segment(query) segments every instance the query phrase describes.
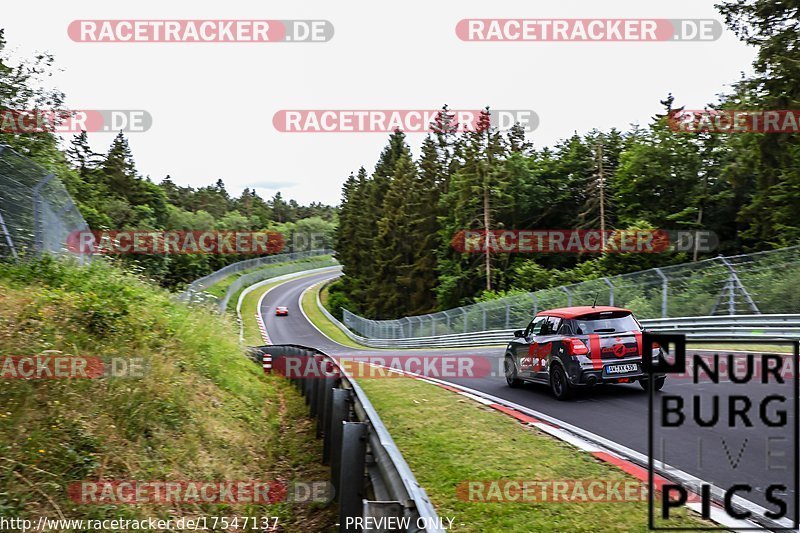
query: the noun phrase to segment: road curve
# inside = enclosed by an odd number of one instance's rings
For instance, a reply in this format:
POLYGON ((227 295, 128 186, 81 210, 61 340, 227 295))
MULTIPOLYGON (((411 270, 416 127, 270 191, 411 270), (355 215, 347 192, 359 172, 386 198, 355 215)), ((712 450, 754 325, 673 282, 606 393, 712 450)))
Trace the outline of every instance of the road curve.
MULTIPOLYGON (((262 301, 260 309, 273 344, 293 343, 314 347, 333 355, 385 356, 417 354, 472 356, 490 358, 494 375, 470 378, 445 379, 528 407, 589 431, 644 454, 648 454, 648 396, 638 384, 598 387, 580 395, 572 402, 561 402, 554 399, 546 387, 528 384, 518 389, 509 389, 500 370, 504 351, 500 346, 466 349, 384 350, 356 349, 338 344, 322 334, 308 322, 300 310, 299 298, 308 287, 341 274, 326 272, 283 283, 272 289, 262 301), (274 317, 274 308, 280 305, 290 306, 289 317, 274 317)), ((765 497, 766 485, 783 482, 789 488, 788 495, 781 496, 789 502, 790 514, 795 507, 794 478, 796 466, 793 460, 791 433, 784 428, 794 428, 795 414, 790 404, 787 410, 788 425, 778 430, 758 426, 754 428, 726 427, 699 430, 693 425, 672 429, 659 429, 655 440, 664 439, 664 462, 720 487, 728 487, 739 482, 753 485, 753 493, 739 495, 767 509, 777 509, 765 497), (788 457, 775 459, 775 455, 784 449, 788 450, 788 457), (780 444, 775 438, 788 439, 789 444, 780 444)), ((702 405, 701 412, 707 413, 714 396, 722 391, 741 394, 743 386, 701 383, 693 384, 691 379, 668 379, 663 391, 682 396, 690 406, 694 395, 699 397, 702 405)), ((773 385, 747 384, 746 393, 752 400, 757 418, 760 399, 769 394, 773 385)), ((727 410, 722 407, 723 422, 727 422, 727 410)), ((793 400, 794 396, 788 386, 787 391, 793 400)), ((536 450, 524 450, 533 456, 536 450)))

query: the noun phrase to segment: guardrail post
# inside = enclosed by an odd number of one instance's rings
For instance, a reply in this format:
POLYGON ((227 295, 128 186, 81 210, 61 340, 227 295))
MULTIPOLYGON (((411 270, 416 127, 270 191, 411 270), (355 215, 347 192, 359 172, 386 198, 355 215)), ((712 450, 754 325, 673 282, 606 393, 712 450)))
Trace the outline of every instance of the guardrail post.
POLYGON ((302 350, 302 356, 301 371, 303 382, 303 393, 306 405, 311 409, 314 387, 314 381, 313 376, 309 376, 306 371, 310 366, 313 370, 314 360, 309 361, 309 358, 314 358, 304 350, 302 350))
MULTIPOLYGON (((309 378, 312 382, 310 408, 310 415, 313 417, 321 417, 322 408, 321 403, 323 399, 323 392, 322 388, 325 374, 324 367, 325 364, 323 355, 311 355, 314 372, 309 378)), ((320 435, 320 428, 318 423, 316 435, 318 439, 320 435)))
POLYGON ((363 508, 365 467, 366 461, 366 444, 367 424, 362 422, 344 422, 342 430, 342 443, 339 484, 337 488, 339 495, 339 512, 340 531, 347 531, 346 523, 348 517, 362 517, 363 508))
POLYGON ((331 425, 330 438, 331 476, 331 480, 333 485, 336 489, 335 499, 339 500, 339 484, 341 463, 343 430, 343 423, 348 419, 350 391, 346 389, 334 389, 332 392, 332 405, 330 427, 331 425))
MULTIPOLYGON (((370 501, 364 500, 363 507, 362 516, 375 518, 378 524, 381 522, 381 518, 403 518, 405 509, 401 503, 393 501, 370 501)), ((413 519, 410 523, 413 529, 408 530, 416 530, 413 519)))
POLYGON ((331 426, 333 406, 333 394, 336 384, 338 375, 328 373, 324 379, 324 406, 320 420, 322 424, 323 450, 323 464, 330 465, 331 449, 331 426))
POLYGON ((305 361, 300 350, 296 348, 292 348, 291 352, 296 361, 295 368, 296 366, 296 383, 299 390, 301 394, 305 395, 305 382, 303 374, 304 372, 305 361))

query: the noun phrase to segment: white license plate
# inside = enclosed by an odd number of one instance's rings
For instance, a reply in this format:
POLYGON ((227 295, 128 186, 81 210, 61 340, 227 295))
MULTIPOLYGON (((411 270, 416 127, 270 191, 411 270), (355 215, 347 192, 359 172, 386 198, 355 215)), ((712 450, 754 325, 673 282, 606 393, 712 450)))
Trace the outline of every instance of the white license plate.
POLYGON ((609 374, 620 374, 638 371, 638 364, 622 364, 620 365, 610 365, 606 367, 606 372, 609 374))

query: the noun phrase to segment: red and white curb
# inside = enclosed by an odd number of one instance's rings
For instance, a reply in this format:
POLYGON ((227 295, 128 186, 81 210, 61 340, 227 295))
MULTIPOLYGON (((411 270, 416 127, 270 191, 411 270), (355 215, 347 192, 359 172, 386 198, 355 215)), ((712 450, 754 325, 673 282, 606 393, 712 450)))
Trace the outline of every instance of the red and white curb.
POLYGON ((255 315, 257 324, 261 334, 263 340, 266 345, 271 345, 273 344, 270 339, 265 325, 263 319, 262 315, 258 311, 255 315))

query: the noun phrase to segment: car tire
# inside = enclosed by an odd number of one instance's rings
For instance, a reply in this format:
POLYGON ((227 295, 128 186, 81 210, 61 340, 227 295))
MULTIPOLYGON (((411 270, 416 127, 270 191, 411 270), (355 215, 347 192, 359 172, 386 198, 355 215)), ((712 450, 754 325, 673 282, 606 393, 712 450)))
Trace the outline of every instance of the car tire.
POLYGON ((561 401, 565 401, 571 399, 574 394, 574 388, 570 385, 564 370, 560 365, 551 365, 550 377, 551 389, 555 398, 561 401))
MULTIPOLYGON (((665 383, 666 375, 661 377, 655 378, 654 389, 656 391, 660 391, 663 387, 665 383)), ((639 381, 640 385, 644 391, 649 391, 649 378, 646 378, 639 381)))
POLYGON ((504 361, 504 372, 507 383, 509 387, 514 388, 518 388, 523 385, 523 381, 517 377, 517 373, 515 365, 510 357, 506 357, 504 361))

